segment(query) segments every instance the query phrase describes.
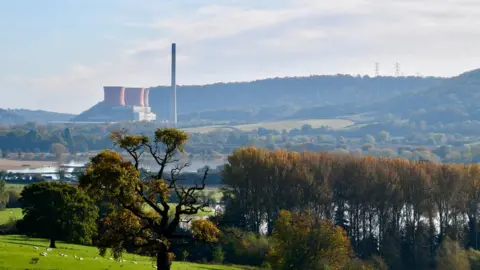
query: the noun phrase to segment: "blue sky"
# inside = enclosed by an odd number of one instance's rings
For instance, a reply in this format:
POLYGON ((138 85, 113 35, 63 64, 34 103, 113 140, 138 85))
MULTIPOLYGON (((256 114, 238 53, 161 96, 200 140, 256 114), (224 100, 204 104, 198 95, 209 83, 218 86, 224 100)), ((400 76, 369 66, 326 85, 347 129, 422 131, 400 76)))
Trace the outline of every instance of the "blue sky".
POLYGON ((477 52, 480 45, 480 0, 344 0, 333 1, 313 0, 48 0, 0 0, 0 88, 2 92, 0 108, 24 108, 79 113, 103 98, 102 85, 149 86, 169 84, 169 44, 174 41, 178 44, 178 84, 200 84, 224 81, 241 81, 281 76, 298 76, 314 74, 372 74, 374 62, 380 62, 382 75, 394 74, 394 62, 400 62, 404 74, 451 76, 480 67, 480 56, 477 52))

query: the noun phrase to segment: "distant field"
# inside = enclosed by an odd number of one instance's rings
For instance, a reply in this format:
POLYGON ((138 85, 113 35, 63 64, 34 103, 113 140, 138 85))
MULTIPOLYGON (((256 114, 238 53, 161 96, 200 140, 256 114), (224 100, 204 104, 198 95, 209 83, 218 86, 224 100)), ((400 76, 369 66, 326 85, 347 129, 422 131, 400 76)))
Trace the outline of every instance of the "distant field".
MULTIPOLYGON (((6 224, 8 222, 13 218, 18 220, 23 218, 22 209, 20 208, 8 208, 0 210, 0 225, 6 224)), ((194 216, 198 217, 203 218, 210 216, 215 215, 215 210, 207 207, 204 211, 200 211, 194 216)), ((172 203, 169 203, 170 207, 170 214, 173 215, 175 210, 176 204, 172 203)), ((149 206, 145 208, 149 209, 149 206)))
MULTIPOLYGON (((213 216, 215 213, 214 209, 212 209, 208 207, 207 207, 203 210, 205 211, 198 211, 197 215, 194 216, 202 218, 206 217, 213 216)), ((175 208, 177 204, 173 203, 168 203, 170 207, 169 211, 169 215, 171 215, 173 216, 175 212, 175 208)), ((146 205, 144 209, 147 211, 152 210, 153 210, 150 206, 146 205)))
POLYGON ((22 209, 20 208, 8 208, 0 210, 0 225, 6 224, 8 222, 12 219, 17 219, 15 220, 21 219, 23 218, 22 209))
POLYGON ((0 171, 5 170, 14 170, 28 168, 38 168, 46 166, 55 166, 57 162, 45 161, 30 161, 16 160, 12 160, 0 158, 0 171))
POLYGON ((318 128, 323 126, 327 126, 333 129, 341 129, 355 124, 355 122, 351 120, 345 119, 313 119, 309 120, 295 120, 287 121, 269 122, 253 124, 232 126, 207 126, 201 127, 189 128, 183 129, 188 132, 192 132, 205 133, 217 130, 232 130, 236 129, 244 131, 251 131, 260 128, 272 129, 281 131, 282 130, 286 130, 288 131, 296 128, 300 129, 303 125, 308 124, 314 128, 318 128))
POLYGON ((15 184, 7 183, 6 185, 6 189, 7 191, 12 190, 17 192, 20 193, 27 184, 15 184))
MULTIPOLYGON (((43 239, 26 239, 21 236, 0 236, 0 269, 153 269, 151 258, 139 256, 131 254, 124 254, 123 258, 126 262, 120 262, 98 256, 98 249, 94 247, 68 244, 58 242, 57 246, 58 248, 48 252, 47 256, 40 256, 40 253, 45 251, 48 246, 49 242, 43 239), (38 258, 38 263, 31 263, 33 258, 38 258), (59 253, 67 254, 67 257, 60 256, 59 253), (76 255, 84 260, 75 259, 76 255), (34 246, 39 248, 35 251, 34 246)), ((192 270, 196 269, 211 270, 240 270, 241 268, 227 266, 205 265, 181 262, 173 262, 172 270, 192 270)))

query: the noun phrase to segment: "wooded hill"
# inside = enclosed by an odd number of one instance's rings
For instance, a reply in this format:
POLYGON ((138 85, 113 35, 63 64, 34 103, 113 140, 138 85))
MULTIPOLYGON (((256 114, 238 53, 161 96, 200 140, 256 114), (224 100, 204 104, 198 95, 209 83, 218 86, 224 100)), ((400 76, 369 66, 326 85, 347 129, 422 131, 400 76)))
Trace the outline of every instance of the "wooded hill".
MULTIPOLYGON (((368 114, 372 117, 379 118, 391 114, 400 118, 431 123, 441 122, 446 123, 480 119, 480 112, 476 105, 480 99, 480 94, 477 90, 480 86, 480 70, 474 70, 449 79, 429 77, 384 77, 352 76, 348 75, 275 78, 249 82, 221 83, 207 85, 179 86, 177 92, 179 119, 182 123, 214 122, 248 123, 293 119, 330 118, 356 114, 368 114)), ((0 110, 0 124, 7 124, 33 121, 40 122, 69 120, 73 115, 40 111, 18 110, 0 110)), ((171 92, 168 86, 151 87, 150 104, 159 119, 169 119, 171 92)))
MULTIPOLYGON (((293 116, 298 111, 304 108, 309 108, 317 106, 335 106, 348 104, 365 105, 375 101, 382 100, 411 92, 419 91, 428 89, 439 84, 444 79, 429 77, 425 78, 413 77, 377 77, 373 78, 366 76, 337 75, 335 76, 317 76, 267 79, 249 82, 227 83, 222 83, 200 86, 178 86, 177 91, 178 112, 180 121, 204 120, 225 121, 251 121, 249 122, 276 120, 293 116)), ((153 87, 150 93, 150 102, 153 110, 159 118, 168 117, 170 110, 171 92, 169 87, 153 87)), ((324 115, 314 115, 320 118, 324 115)))

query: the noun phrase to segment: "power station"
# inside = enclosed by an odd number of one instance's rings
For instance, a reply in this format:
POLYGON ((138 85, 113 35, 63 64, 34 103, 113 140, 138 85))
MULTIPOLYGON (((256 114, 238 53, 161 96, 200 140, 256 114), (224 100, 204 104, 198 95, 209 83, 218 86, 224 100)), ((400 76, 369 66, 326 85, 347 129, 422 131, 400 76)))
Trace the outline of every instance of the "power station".
MULTIPOLYGON (((117 86, 104 86, 104 100, 71 120, 78 122, 111 122, 134 121, 147 121, 149 122, 156 121, 157 117, 152 111, 149 102, 150 88, 117 86)), ((173 126, 177 126, 177 106, 176 83, 176 44, 173 42, 171 49, 171 95, 172 95, 170 115, 167 115, 168 121, 173 126)))

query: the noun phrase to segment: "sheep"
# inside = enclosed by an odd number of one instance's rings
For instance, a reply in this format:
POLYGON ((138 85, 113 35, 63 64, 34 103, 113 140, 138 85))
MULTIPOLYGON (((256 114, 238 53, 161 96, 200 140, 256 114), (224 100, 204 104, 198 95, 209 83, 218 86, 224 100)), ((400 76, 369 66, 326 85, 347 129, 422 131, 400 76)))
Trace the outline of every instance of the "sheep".
POLYGON ((47 256, 47 253, 45 252, 43 252, 39 255, 43 256, 47 256))

